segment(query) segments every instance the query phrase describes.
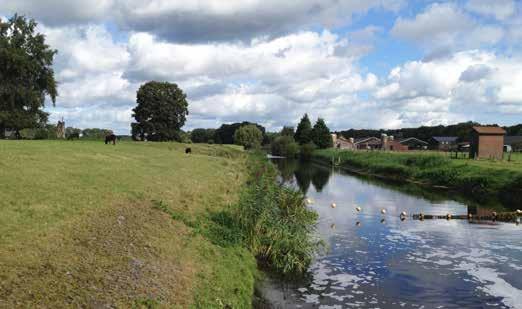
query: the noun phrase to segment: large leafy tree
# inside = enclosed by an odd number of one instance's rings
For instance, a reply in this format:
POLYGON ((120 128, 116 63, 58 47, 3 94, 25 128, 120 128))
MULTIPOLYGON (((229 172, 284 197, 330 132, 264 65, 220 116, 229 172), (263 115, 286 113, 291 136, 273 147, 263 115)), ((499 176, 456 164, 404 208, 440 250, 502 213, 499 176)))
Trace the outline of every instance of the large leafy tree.
POLYGON ((301 145, 306 144, 312 141, 312 126, 309 118, 307 114, 305 114, 300 121, 297 127, 294 138, 296 142, 297 142, 301 145))
POLYGON ((37 23, 33 20, 29 20, 22 16, 16 15, 4 22, 0 19, 0 136, 4 135, 5 129, 15 130, 18 137, 21 128, 31 128, 39 126, 44 126, 49 115, 43 111, 46 96, 50 97, 54 106, 57 95, 56 83, 52 66, 57 51, 52 49, 46 44, 44 35, 36 32, 37 23))
POLYGON ((133 109, 133 116, 137 121, 131 125, 133 137, 143 140, 158 141, 170 141, 175 140, 179 141, 181 139, 180 128, 184 125, 188 111, 188 105, 185 93, 175 84, 164 82, 158 82, 152 81, 144 84, 140 87, 137 93, 137 107, 133 109))
POLYGON ((318 119, 314 126, 312 130, 312 138, 313 142, 318 148, 323 149, 333 147, 333 142, 331 134, 329 129, 326 125, 326 124, 324 120, 325 119, 319 118, 318 119))
POLYGON ((253 124, 249 124, 241 127, 235 131, 234 136, 234 140, 235 144, 244 146, 246 150, 247 149, 258 148, 261 144, 263 140, 263 134, 261 130, 257 126, 253 124))

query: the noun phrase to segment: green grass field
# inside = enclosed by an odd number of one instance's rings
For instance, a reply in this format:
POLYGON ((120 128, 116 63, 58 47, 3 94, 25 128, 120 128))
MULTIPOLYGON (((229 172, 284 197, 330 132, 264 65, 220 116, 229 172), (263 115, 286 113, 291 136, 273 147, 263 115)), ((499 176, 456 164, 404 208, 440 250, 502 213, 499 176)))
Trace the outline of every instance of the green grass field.
POLYGON ((511 161, 503 160, 483 160, 455 159, 447 153, 435 152, 406 152, 356 151, 341 151, 334 149, 317 150, 314 154, 315 158, 329 163, 333 162, 350 169, 364 173, 378 175, 399 180, 406 180, 432 186, 445 186, 472 199, 492 205, 501 203, 511 208, 516 206, 522 196, 522 154, 517 153, 512 154, 511 161))
POLYGON ((101 142, 69 141, 0 141, 0 307, 148 307, 241 308, 250 306, 256 266, 252 254, 240 246, 222 247, 198 231, 212 223, 211 216, 237 202, 238 192, 246 177, 245 155, 233 146, 190 145, 194 154, 185 156, 183 143, 143 143, 123 142, 115 146, 105 145, 101 142))

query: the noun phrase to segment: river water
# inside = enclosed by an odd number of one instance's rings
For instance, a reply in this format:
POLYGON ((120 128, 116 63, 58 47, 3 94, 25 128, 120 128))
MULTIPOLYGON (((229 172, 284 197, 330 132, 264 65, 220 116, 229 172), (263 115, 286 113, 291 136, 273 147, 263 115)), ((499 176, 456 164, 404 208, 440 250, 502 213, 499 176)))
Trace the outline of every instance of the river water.
POLYGON ((522 308, 522 225, 494 222, 471 223, 466 220, 414 220, 410 217, 403 221, 399 218, 401 212, 440 215, 448 214, 463 215, 468 214, 468 207, 445 196, 420 191, 405 184, 388 184, 354 176, 332 168, 311 163, 301 163, 294 161, 274 160, 280 169, 283 180, 288 184, 301 188, 314 203, 310 206, 319 213, 317 236, 324 240, 328 248, 326 252, 317 257, 305 279, 292 283, 282 283, 274 279, 267 279, 262 290, 268 300, 277 308, 522 308), (381 209, 387 210, 384 216, 381 209), (333 209, 331 203, 337 203, 333 209))

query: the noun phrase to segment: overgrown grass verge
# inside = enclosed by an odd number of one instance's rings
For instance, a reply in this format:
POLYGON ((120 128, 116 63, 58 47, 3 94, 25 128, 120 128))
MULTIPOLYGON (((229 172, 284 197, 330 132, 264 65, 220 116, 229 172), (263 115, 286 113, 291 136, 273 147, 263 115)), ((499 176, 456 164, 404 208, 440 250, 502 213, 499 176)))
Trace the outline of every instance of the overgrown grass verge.
POLYGON ((321 247, 321 243, 313 234, 318 217, 317 213, 307 207, 304 202, 304 196, 300 191, 283 186, 276 181, 277 169, 270 163, 253 155, 249 161, 250 172, 246 186, 241 193, 239 203, 233 211, 246 245, 261 262, 276 272, 285 276, 294 276, 302 274, 306 271, 314 256, 321 247))
POLYGON ((335 162, 345 168, 362 173, 378 175, 398 180, 418 182, 425 185, 446 187, 459 192, 474 200, 494 204, 500 201, 509 206, 514 205, 522 198, 522 169, 515 165, 510 165, 506 162, 495 166, 490 161, 455 160, 439 154, 415 152, 405 153, 349 151, 340 151, 333 149, 314 151, 314 158, 327 163, 335 162))

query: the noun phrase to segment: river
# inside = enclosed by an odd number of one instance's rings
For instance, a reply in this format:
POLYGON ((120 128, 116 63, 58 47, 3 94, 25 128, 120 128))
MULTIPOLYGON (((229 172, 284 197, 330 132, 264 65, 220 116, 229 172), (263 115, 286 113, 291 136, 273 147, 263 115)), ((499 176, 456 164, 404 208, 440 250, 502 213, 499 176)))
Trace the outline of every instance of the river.
POLYGON ((261 289, 266 299, 277 308, 522 308, 522 226, 514 223, 486 222, 469 222, 465 220, 413 220, 409 214, 420 213, 438 215, 464 215, 468 213, 468 205, 452 200, 451 196, 422 191, 405 184, 389 184, 356 176, 318 164, 281 160, 274 160, 280 169, 282 178, 286 183, 301 188, 314 203, 310 206, 320 214, 316 233, 327 245, 328 250, 317 257, 305 279, 292 283, 283 283, 277 280, 268 278, 261 289), (402 211, 408 214, 405 220, 399 219, 402 211), (386 214, 381 213, 382 208, 386 210, 386 214))

